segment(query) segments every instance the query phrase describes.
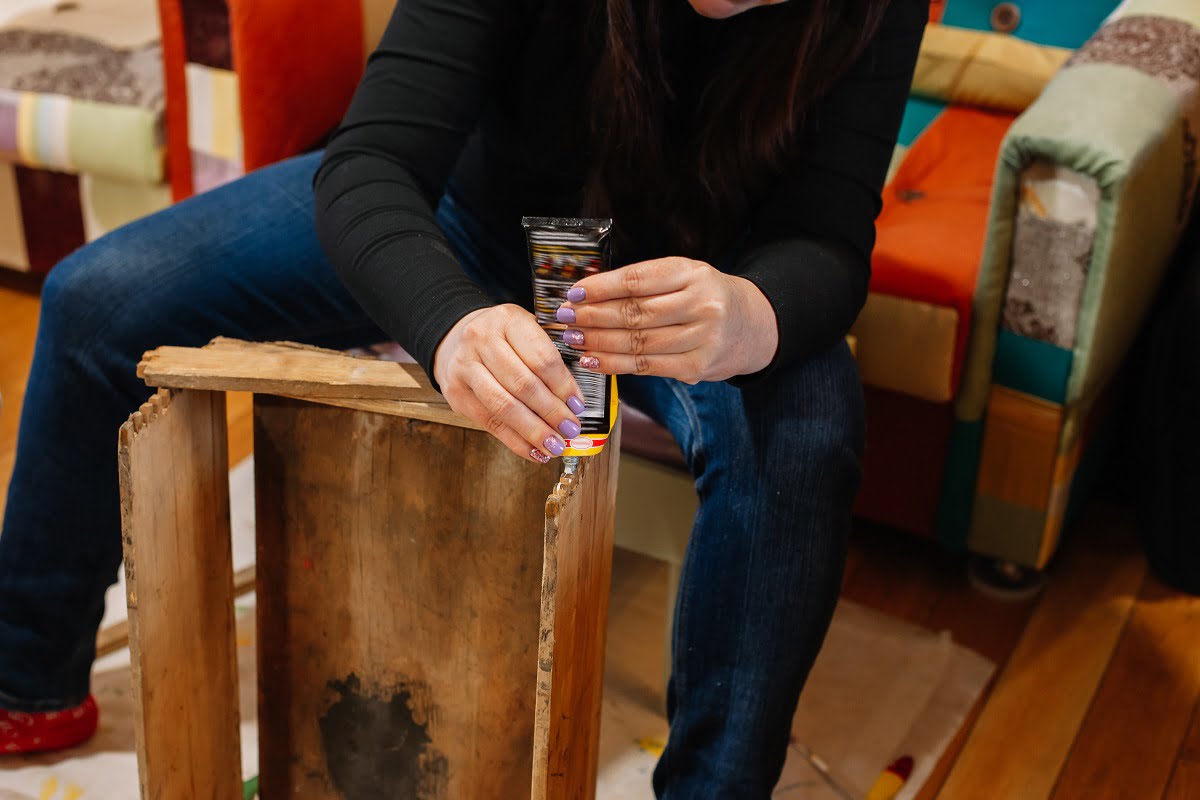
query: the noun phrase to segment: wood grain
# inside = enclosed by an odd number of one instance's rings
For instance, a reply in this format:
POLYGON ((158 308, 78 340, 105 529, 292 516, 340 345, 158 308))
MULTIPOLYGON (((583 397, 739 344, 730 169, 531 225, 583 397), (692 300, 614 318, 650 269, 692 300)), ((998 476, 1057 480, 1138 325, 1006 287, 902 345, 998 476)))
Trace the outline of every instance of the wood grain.
POLYGON ((143 800, 190 797, 225 798, 241 796, 241 767, 224 396, 218 392, 159 392, 120 428, 118 457, 140 792, 143 800))
POLYGON ((1164 800, 1200 800, 1200 762, 1185 760, 1179 762, 1176 766, 1167 790, 1164 796, 1164 800))
POLYGON ((424 402, 355 398, 294 397, 293 398, 344 408, 365 411, 438 423, 477 430, 485 430, 479 424, 456 412, 443 402, 424 402))
POLYGON ((541 466, 520 460, 488 434, 457 427, 258 394, 255 399, 255 458, 259 580, 260 768, 263 797, 345 798, 516 798, 529 796, 545 503, 562 462, 541 466))
POLYGON ((385 399, 424 402, 444 402, 418 365, 349 356, 340 352, 291 343, 253 343, 219 337, 203 348, 161 347, 145 353, 136 373, 151 386, 265 393, 304 397, 343 397, 385 399))
POLYGON ((1062 406, 1000 386, 992 386, 979 465, 978 492, 1017 506, 1044 511, 1048 507, 1053 480, 1063 414, 1062 406))
MULTIPOLYGON (((99 631, 97 636, 96 649, 96 659, 126 647, 129 643, 129 629, 128 618, 115 623, 99 631)), ((255 586, 255 566, 251 565, 235 572, 233 578, 233 594, 235 598, 245 595, 254 590, 255 586)))
POLYGON ((1069 561, 1064 559, 1052 574, 1035 611, 988 700, 940 794, 943 800, 1046 797, 1050 794, 1128 618, 1146 569, 1143 560, 1135 556, 1134 543, 1124 533, 1128 521, 1106 509, 1089 513, 1080 527, 1089 530, 1088 546, 1077 549, 1069 561))
POLYGON ((1158 797, 1165 791, 1200 694, 1200 598, 1176 592, 1149 575, 1061 775, 1053 796, 1060 800, 1076 798, 1158 797))
POLYGON ((620 429, 619 422, 600 456, 581 459, 578 474, 562 477, 545 504, 545 536, 537 672, 537 699, 534 731, 532 800, 589 800, 595 796, 608 600, 611 578, 615 502, 618 480, 620 429))

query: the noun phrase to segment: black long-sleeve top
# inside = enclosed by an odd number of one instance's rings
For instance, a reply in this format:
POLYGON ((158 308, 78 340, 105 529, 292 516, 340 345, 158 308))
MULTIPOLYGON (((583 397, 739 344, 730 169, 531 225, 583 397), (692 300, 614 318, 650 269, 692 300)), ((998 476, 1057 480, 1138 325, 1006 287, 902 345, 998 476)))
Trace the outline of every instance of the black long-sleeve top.
MULTIPOLYGON (((369 315, 415 357, 431 377, 435 350, 452 326, 469 312, 495 303, 463 273, 434 218, 434 209, 451 175, 457 191, 497 237, 522 247, 521 215, 578 216, 587 172, 586 101, 593 63, 578 47, 581 15, 565 10, 585 4, 583 0, 400 0, 378 48, 374 51, 342 125, 332 137, 314 182, 317 232, 322 245, 349 290, 369 315)), ((796 155, 751 205, 754 210, 742 226, 750 235, 733 270, 759 287, 775 310, 780 342, 770 370, 825 350, 847 332, 865 301, 881 189, 892 153, 927 13, 927 0, 893 0, 877 35, 852 68, 805 118, 796 155)), ((724 22, 705 19, 687 7, 686 0, 672 0, 685 9, 667 18, 684 41, 694 41, 693 60, 717 51, 724 22)), ((507 284, 530 283, 528 271, 507 284)), ((690 73, 684 68, 673 71, 686 82, 690 73)), ((768 7, 745 13, 772 13, 768 7)))

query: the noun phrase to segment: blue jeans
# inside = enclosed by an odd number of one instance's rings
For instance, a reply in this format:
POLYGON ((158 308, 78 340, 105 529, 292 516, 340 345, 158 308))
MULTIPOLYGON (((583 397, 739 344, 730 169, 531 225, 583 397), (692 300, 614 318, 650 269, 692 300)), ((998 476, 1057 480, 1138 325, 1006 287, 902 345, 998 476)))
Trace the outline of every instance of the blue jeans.
MULTIPOLYGON (((255 340, 291 339, 337 348, 385 339, 353 301, 322 254, 313 232, 310 183, 319 155, 307 155, 266 169, 122 228, 71 255, 51 272, 44 286, 42 311, 0 545, 0 708, 52 711, 85 699, 105 590, 115 579, 121 556, 115 439, 117 427, 151 392, 134 374, 142 351, 161 345, 201 345, 218 334, 255 340)), ((695 478, 700 503, 677 598, 669 698, 670 738, 653 778, 659 798, 767 798, 783 764, 795 703, 827 628, 839 592, 862 441, 862 398, 855 363, 843 344, 742 390, 722 382, 690 385, 664 378, 623 376, 621 396, 666 425, 679 443, 695 478)), ((486 266, 525 271, 525 252, 504 248, 450 194, 443 199, 437 218, 469 275, 499 296, 506 296, 486 266)))

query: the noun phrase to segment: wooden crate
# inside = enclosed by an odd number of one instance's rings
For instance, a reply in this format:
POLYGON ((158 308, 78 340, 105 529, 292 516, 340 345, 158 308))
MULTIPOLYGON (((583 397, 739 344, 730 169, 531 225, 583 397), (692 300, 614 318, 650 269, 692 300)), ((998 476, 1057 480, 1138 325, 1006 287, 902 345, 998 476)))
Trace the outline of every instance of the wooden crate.
MULTIPOLYGON (((255 391, 255 466, 258 566, 260 792, 263 798, 591 798, 594 791, 620 428, 601 456, 582 460, 577 474, 560 477, 561 463, 530 465, 409 382, 411 369, 398 382, 407 399, 391 400, 378 388, 397 376, 372 376, 366 397, 299 399, 268 394, 270 390, 301 392, 300 383, 269 385, 280 373, 246 359, 298 359, 279 346, 225 343, 239 388, 255 391)), ((209 351, 199 350, 204 376, 181 368, 190 389, 160 392, 122 427, 119 451, 142 798, 240 797, 240 766, 223 394, 224 380, 209 351)), ((362 375, 360 360, 325 353, 320 375, 362 375)), ((154 382, 171 385, 173 369, 158 353, 154 382)), ((167 355, 188 365, 188 351, 167 355)))

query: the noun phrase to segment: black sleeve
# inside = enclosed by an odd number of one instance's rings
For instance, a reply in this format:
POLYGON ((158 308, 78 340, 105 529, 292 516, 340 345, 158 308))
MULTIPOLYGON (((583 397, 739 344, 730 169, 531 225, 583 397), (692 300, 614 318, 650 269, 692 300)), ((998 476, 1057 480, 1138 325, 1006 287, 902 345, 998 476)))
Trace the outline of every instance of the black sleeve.
POLYGON ((794 363, 830 349, 849 330, 866 299, 875 234, 874 222, 881 208, 881 192, 897 137, 928 12, 928 0, 893 0, 876 36, 855 64, 806 119, 800 153, 753 219, 748 245, 734 272, 751 281, 763 292, 776 312, 780 346, 769 366, 758 373, 733 379, 734 384, 745 384, 781 366, 794 363))
POLYGON ((344 120, 332 138, 314 180, 316 229, 321 245, 352 295, 375 322, 407 349, 431 377, 435 352, 446 332, 467 313, 495 303, 464 274, 435 220, 434 211, 454 164, 475 127, 503 64, 519 49, 524 5, 507 0, 401 0, 368 64, 344 120))

